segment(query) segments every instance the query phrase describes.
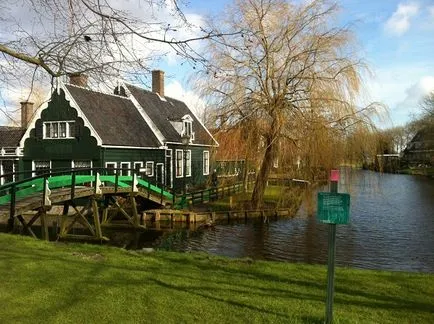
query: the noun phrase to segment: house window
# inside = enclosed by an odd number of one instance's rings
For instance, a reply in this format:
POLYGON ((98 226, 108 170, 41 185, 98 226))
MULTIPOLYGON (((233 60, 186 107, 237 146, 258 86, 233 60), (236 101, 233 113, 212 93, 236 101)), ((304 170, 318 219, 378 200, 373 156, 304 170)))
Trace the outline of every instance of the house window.
POLYGON ((122 162, 120 163, 121 175, 124 176, 130 175, 130 162, 122 162))
POLYGON ((106 161, 105 166, 107 170, 107 174, 109 175, 113 175, 115 174, 115 170, 117 167, 117 163, 115 162, 107 162, 106 161))
POLYGON ((33 169, 34 170, 33 175, 36 176, 44 174, 49 173, 49 172, 51 168, 51 161, 47 160, 41 160, 37 161, 34 161, 33 164, 34 164, 33 169))
POLYGON ((183 120, 184 130, 184 134, 190 137, 191 137, 192 131, 192 122, 187 120, 185 120, 184 122, 183 120))
POLYGON ((140 175, 140 170, 143 166, 143 162, 134 162, 134 172, 138 175, 140 175))
POLYGON ((178 178, 183 176, 183 150, 176 150, 176 177, 178 177, 178 178))
POLYGON ((59 139, 70 138, 74 138, 75 134, 75 122, 71 121, 65 121, 57 122, 59 121, 55 121, 51 122, 44 122, 43 126, 44 128, 44 139, 54 139, 61 138, 59 139))
POLYGON ((146 175, 149 177, 153 177, 154 175, 154 162, 152 161, 147 161, 146 164, 146 175))
MULTIPOLYGON (((72 168, 75 169, 87 169, 92 168, 92 161, 90 160, 73 160, 72 163, 72 168)), ((83 171, 82 174, 92 174, 92 171, 90 170, 85 170, 87 171, 83 171)))
POLYGON ((191 175, 191 150, 187 150, 185 151, 186 157, 185 155, 186 165, 186 177, 192 176, 191 175))
POLYGON ((209 175, 209 151, 203 151, 203 175, 209 175))
POLYGON ((181 136, 187 136, 191 139, 189 140, 194 140, 194 135, 195 135, 193 131, 192 126, 193 119, 188 115, 187 115, 182 118, 182 131, 181 136))

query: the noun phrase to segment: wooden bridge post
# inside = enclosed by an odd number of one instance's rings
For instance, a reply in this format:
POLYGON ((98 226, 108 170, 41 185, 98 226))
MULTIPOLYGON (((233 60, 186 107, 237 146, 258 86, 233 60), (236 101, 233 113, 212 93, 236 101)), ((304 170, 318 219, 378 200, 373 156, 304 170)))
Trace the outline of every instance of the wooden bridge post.
POLYGON ((94 219, 95 233, 97 238, 99 239, 103 239, 102 231, 101 227, 100 218, 99 220, 98 204, 95 197, 92 197, 92 206, 94 219))
POLYGON ((47 216, 45 207, 41 207, 39 211, 37 212, 40 214, 41 230, 42 239, 48 241, 49 241, 49 232, 48 227, 47 216))
POLYGON ((15 218, 14 220, 16 209, 16 187, 14 183, 10 189, 10 195, 11 197, 9 214, 8 225, 8 231, 13 231, 15 222, 15 218))
MULTIPOLYGON (((66 226, 69 209, 69 202, 65 202, 64 205, 62 214, 61 218, 60 227, 60 231, 58 235, 61 237, 65 235, 66 233, 66 226)), ((72 193, 71 194, 72 196, 72 193)))
POLYGON ((135 196, 132 192, 130 195, 130 201, 132 210, 133 218, 134 227, 139 227, 140 223, 140 221, 137 209, 137 204, 135 198, 135 196))

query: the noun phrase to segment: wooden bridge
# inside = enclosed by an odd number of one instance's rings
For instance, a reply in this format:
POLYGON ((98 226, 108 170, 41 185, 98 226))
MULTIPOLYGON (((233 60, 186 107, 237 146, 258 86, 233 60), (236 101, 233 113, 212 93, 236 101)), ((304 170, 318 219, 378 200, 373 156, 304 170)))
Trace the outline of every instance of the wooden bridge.
POLYGON ((0 186, 0 219, 8 218, 8 225, 11 229, 17 219, 27 231, 35 237, 32 227, 39 218, 43 237, 48 239, 47 211, 56 205, 63 206, 63 216, 59 237, 71 237, 70 231, 76 223, 83 225, 90 233, 82 238, 89 237, 104 240, 100 226, 110 224, 115 214, 122 215, 133 227, 139 227, 139 217, 137 205, 140 197, 142 203, 155 208, 178 205, 177 197, 162 185, 153 184, 148 180, 142 179, 135 170, 95 168, 88 169, 46 170, 44 174, 0 186), (32 218, 26 222, 23 214, 33 214, 32 218), (120 175, 122 172, 128 172, 132 175, 120 175), (126 205, 131 212, 126 212, 126 205), (72 216, 69 209, 73 209, 72 216))
MULTIPOLYGON (((102 232, 102 227, 114 225, 114 219, 123 218, 129 226, 140 228, 140 209, 170 208, 175 209, 183 209, 187 204, 202 203, 242 190, 241 184, 234 185, 222 188, 213 188, 181 195, 177 195, 162 184, 153 183, 148 179, 142 179, 136 170, 96 168, 81 168, 62 170, 45 170, 46 173, 0 186, 0 220, 8 220, 8 226, 11 230, 17 221, 21 223, 25 231, 36 237, 32 228, 39 219, 43 239, 49 239, 47 211, 51 210, 53 206, 63 206, 60 228, 58 236, 62 238, 72 238, 106 240, 102 232), (79 224, 89 233, 85 235, 76 235, 71 233, 72 229, 79 224), (121 175, 121 173, 129 171, 130 175, 121 175)), ((13 174, 18 177, 19 173, 13 174)))

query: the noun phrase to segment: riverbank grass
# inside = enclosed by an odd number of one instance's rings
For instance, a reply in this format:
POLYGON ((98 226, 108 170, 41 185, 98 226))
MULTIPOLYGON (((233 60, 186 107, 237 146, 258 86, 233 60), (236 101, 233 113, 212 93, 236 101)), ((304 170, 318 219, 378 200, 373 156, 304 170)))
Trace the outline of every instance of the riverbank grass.
MULTIPOLYGON (((0 301, 0 323, 269 323, 322 323, 324 318, 326 283, 326 266, 256 261, 249 259, 231 259, 195 253, 190 254, 158 251, 150 253, 129 251, 105 246, 43 242, 20 236, 0 234, 0 276, 1 280, 0 301)), ((434 275, 427 274, 359 270, 336 268, 335 323, 432 323, 434 318, 434 275)))
MULTIPOLYGON (((264 194, 264 209, 283 208, 293 209, 294 213, 297 210, 304 196, 304 189, 296 186, 291 187, 287 186, 282 186, 270 185, 266 187, 264 194)), ((243 210, 251 210, 251 205, 252 188, 250 188, 245 192, 237 193, 209 203, 207 205, 208 208, 214 211, 243 210)))

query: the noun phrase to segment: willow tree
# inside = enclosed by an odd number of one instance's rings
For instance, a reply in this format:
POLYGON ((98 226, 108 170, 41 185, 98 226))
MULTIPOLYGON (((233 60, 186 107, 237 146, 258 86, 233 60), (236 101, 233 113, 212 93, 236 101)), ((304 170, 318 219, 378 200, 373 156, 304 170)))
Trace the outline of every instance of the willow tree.
POLYGON ((206 94, 212 96, 220 127, 235 127, 245 120, 253 120, 255 129, 261 133, 261 161, 252 197, 252 206, 257 207, 262 203, 266 182, 272 169, 273 162, 279 157, 280 146, 292 143, 308 153, 305 158, 313 160, 317 149, 322 149, 316 144, 320 133, 332 137, 339 132, 344 132, 354 125, 367 121, 369 113, 375 109, 375 104, 359 108, 354 103, 361 88, 362 76, 365 66, 359 58, 351 32, 345 27, 336 25, 337 5, 323 0, 294 2, 282 0, 237 0, 227 10, 223 17, 212 28, 223 34, 231 30, 243 30, 242 34, 229 37, 225 36, 220 37, 217 42, 210 43, 207 49, 212 66, 204 72, 207 78, 206 94))

